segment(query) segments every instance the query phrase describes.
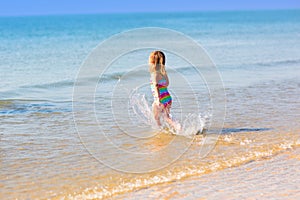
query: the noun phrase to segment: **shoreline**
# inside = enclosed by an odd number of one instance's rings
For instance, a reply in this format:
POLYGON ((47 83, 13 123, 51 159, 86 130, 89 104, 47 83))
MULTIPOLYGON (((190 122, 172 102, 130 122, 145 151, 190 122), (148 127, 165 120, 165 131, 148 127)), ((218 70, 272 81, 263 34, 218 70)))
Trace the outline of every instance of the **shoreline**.
POLYGON ((229 168, 198 177, 190 177, 185 179, 148 188, 139 190, 129 193, 115 196, 114 199, 137 199, 141 198, 162 199, 190 199, 194 198, 201 199, 300 199, 300 148, 296 148, 284 152, 270 158, 251 162, 241 166, 229 168))

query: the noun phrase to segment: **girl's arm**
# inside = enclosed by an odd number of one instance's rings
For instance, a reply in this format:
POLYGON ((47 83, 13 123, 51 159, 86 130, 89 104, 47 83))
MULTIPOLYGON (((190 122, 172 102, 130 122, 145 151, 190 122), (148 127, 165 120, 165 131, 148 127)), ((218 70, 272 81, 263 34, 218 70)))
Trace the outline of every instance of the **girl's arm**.
POLYGON ((159 104, 159 96, 158 83, 159 78, 157 73, 152 73, 151 76, 152 83, 153 85, 154 95, 156 98, 154 99, 158 100, 158 102, 155 102, 159 104))
POLYGON ((166 82, 167 85, 165 86, 169 86, 169 81, 167 73, 163 76, 165 76, 166 82))
POLYGON ((159 94, 158 83, 159 79, 161 78, 158 73, 155 73, 155 87, 157 95, 158 99, 159 98, 159 94))

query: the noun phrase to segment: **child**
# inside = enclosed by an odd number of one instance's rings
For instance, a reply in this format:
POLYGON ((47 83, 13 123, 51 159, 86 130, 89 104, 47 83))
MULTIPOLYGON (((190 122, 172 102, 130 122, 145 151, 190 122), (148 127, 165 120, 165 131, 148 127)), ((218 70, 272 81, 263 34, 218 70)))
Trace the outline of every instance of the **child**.
POLYGON ((163 52, 159 51, 155 51, 150 54, 149 59, 149 69, 151 76, 151 86, 152 94, 154 98, 154 101, 152 105, 153 113, 153 114, 158 126, 161 126, 160 118, 162 113, 167 123, 171 126, 177 130, 180 129, 179 124, 177 126, 175 122, 173 122, 170 116, 170 110, 172 103, 172 99, 169 92, 168 92, 167 88, 169 84, 169 80, 165 68, 165 56, 163 52))

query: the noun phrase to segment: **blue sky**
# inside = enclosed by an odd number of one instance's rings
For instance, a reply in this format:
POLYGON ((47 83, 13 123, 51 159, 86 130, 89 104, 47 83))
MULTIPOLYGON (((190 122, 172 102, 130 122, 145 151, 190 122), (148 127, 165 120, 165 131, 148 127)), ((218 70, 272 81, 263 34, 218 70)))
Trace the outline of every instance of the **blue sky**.
POLYGON ((142 12, 162 12, 167 11, 171 12, 176 11, 195 11, 218 10, 245 10, 268 9, 300 9, 300 0, 0 0, 0 15, 4 16, 19 15, 38 15, 61 14, 78 14, 101 13, 119 13, 142 12))

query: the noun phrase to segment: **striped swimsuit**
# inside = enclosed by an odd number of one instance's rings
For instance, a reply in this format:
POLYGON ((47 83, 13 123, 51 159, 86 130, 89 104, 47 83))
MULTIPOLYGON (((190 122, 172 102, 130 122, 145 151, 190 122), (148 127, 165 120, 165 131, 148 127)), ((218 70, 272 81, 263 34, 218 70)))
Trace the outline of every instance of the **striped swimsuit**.
MULTIPOLYGON (((158 91, 159 95, 158 93, 159 102, 161 103, 166 107, 172 103, 172 99, 167 89, 167 82, 165 78, 163 77, 162 79, 158 81, 157 85, 158 91)), ((152 95, 154 96, 154 100, 157 100, 157 98, 155 94, 156 88, 151 79, 151 85, 152 95)))

